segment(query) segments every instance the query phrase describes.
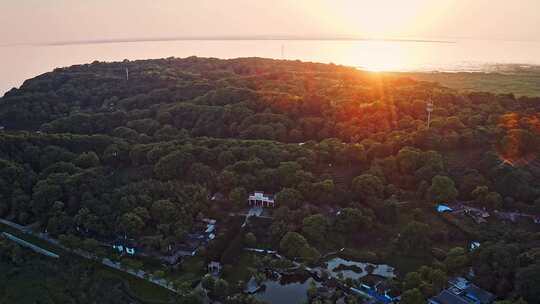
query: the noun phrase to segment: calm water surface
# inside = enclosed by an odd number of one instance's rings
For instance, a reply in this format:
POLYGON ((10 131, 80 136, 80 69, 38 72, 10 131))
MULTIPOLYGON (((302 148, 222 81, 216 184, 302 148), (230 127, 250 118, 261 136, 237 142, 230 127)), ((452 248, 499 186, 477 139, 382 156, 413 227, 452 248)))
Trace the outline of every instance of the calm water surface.
POLYGON ((63 67, 83 63, 89 63, 95 60, 104 61, 113 61, 170 57, 186 57, 194 55, 202 57, 234 58, 239 57, 258 57, 279 58, 341 64, 377 71, 487 71, 492 64, 509 64, 540 65, 540 42, 523 42, 460 40, 450 43, 399 41, 292 41, 266 40, 220 41, 216 40, 206 41, 184 41, 127 42, 60 45, 34 45, 0 46, 0 95, 11 88, 20 86, 24 80, 52 70, 57 67, 63 67))
POLYGON ((255 294, 253 295, 258 299, 271 304, 286 304, 284 303, 297 304, 306 303, 308 298, 307 295, 307 291, 311 284, 315 284, 317 287, 321 285, 309 277, 301 278, 294 276, 294 278, 282 278, 279 280, 268 280, 263 282, 264 288, 255 294))

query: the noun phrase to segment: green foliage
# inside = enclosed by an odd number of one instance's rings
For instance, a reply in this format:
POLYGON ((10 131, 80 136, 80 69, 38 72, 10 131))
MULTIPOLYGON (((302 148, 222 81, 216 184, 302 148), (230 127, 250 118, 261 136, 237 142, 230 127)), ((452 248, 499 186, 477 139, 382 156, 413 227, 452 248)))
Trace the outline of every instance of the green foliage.
POLYGON ((538 263, 526 267, 519 270, 516 275, 516 288, 519 295, 523 297, 523 299, 530 303, 533 303, 539 299, 540 299, 540 264, 538 263))
POLYGON ((401 296, 401 300, 400 303, 407 304, 424 304, 426 300, 425 299, 419 289, 416 288, 405 291, 401 296))
POLYGON ((457 198, 458 192, 452 179, 446 176, 437 176, 433 177, 431 186, 428 190, 431 201, 432 199, 436 203, 445 203, 452 202, 457 198))
POLYGON ((295 209, 299 208, 303 199, 302 195, 298 190, 290 188, 286 188, 277 193, 277 194, 275 199, 277 204, 281 206, 286 206, 290 208, 295 209))
POLYGON ((75 161, 78 167, 85 168, 85 169, 99 166, 100 162, 98 155, 95 152, 91 151, 92 152, 82 153, 75 161))
POLYGON ((341 210, 334 224, 334 229, 340 232, 345 233, 357 233, 363 230, 369 229, 373 226, 372 220, 372 216, 368 214, 359 209, 351 208, 346 208, 341 210))
POLYGON ((355 178, 352 182, 352 190, 360 197, 364 199, 371 197, 382 197, 384 190, 384 186, 381 180, 376 176, 368 174, 364 174, 355 178))
POLYGON ((318 261, 320 257, 320 253, 314 248, 310 247, 306 239, 301 235, 295 232, 287 232, 283 237, 280 242, 279 246, 281 251, 287 256, 293 258, 298 257, 309 263, 314 263, 318 261))
POLYGON ((256 243, 257 243, 257 239, 255 235, 251 232, 247 233, 246 234, 244 237, 244 242, 247 247, 255 247, 256 243))
POLYGON ((417 256, 421 256, 426 254, 430 250, 431 242, 429 235, 429 226, 419 222, 413 221, 408 223, 402 231, 398 240, 398 245, 401 250, 410 255, 417 256))
POLYGON ((451 249, 448 253, 446 259, 445 257, 444 263, 448 272, 453 273, 459 273, 467 266, 468 262, 468 258, 467 253, 464 248, 456 247, 451 249))
POLYGON ((248 194, 244 187, 238 187, 233 189, 232 189, 230 193, 229 194, 229 200, 237 207, 242 207, 246 206, 247 202, 248 194))
POLYGON ((121 216, 118 224, 120 229, 124 231, 126 233, 131 236, 135 236, 140 235, 141 232, 145 225, 144 221, 136 214, 129 212, 121 216))
POLYGON ((280 242, 280 250, 284 252, 287 256, 292 257, 299 257, 302 249, 307 246, 309 246, 307 240, 301 235, 295 232, 287 232, 283 237, 280 242))
POLYGON ((328 221, 323 215, 319 214, 315 214, 308 217, 304 218, 303 222, 302 233, 311 243, 316 244, 323 244, 328 231, 328 221))
POLYGON ((155 166, 154 170, 156 174, 159 178, 164 180, 173 179, 185 175, 188 171, 191 165, 193 160, 191 154, 187 152, 183 151, 176 151, 161 158, 155 166))
MULTIPOLYGON (((276 195, 280 209, 274 211, 272 225, 255 232, 259 243, 278 245, 285 254, 313 263, 320 257, 316 248, 327 250, 365 241, 377 248, 397 233, 401 234, 393 244, 415 265, 430 254, 432 238, 442 249, 464 240, 451 226, 443 227, 420 208, 415 218, 430 225, 409 221, 407 208, 417 208, 424 197, 435 203, 474 199, 480 207, 516 210, 537 214, 540 189, 533 160, 540 148, 538 133, 538 99, 488 93, 460 93, 429 83, 367 73, 341 66, 253 58, 225 60, 192 57, 83 65, 59 69, 25 82, 20 88, 8 92, 0 101, 0 119, 5 129, 0 135, 0 215, 25 225, 33 224, 57 237, 70 247, 95 248, 96 242, 127 234, 149 249, 167 251, 169 245, 179 245, 202 216, 220 217, 231 207, 208 201, 213 194, 223 195, 238 209, 245 208, 247 193, 259 188, 276 195), (430 96, 437 100, 431 129, 425 129, 425 101, 430 96), (130 82, 118 81, 119 72, 130 68, 130 82), (507 166, 501 160, 520 165, 507 166)), ((533 273, 535 262, 532 234, 514 235, 518 230, 494 223, 480 233, 466 232, 481 235, 482 247, 471 253, 452 248, 439 268, 457 273, 472 264, 479 284, 503 296, 521 293, 534 298, 533 273)), ((211 257, 234 264, 245 243, 255 243, 250 234, 232 231, 217 249, 209 250, 211 257)), ((414 300, 416 288, 426 297, 440 289, 442 273, 423 269, 420 282, 409 295, 414 300)), ((186 292, 178 298, 180 302, 201 302, 198 294, 186 292)), ((238 296, 239 303, 253 301, 238 296)))

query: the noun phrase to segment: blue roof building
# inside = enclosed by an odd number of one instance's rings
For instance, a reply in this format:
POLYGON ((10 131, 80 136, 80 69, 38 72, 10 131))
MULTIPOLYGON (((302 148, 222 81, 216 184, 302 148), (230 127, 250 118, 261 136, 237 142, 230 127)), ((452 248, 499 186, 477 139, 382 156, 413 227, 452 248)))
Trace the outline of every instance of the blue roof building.
POLYGON ((436 208, 437 212, 442 213, 446 212, 450 212, 455 211, 452 208, 446 205, 442 204, 438 204, 436 208))

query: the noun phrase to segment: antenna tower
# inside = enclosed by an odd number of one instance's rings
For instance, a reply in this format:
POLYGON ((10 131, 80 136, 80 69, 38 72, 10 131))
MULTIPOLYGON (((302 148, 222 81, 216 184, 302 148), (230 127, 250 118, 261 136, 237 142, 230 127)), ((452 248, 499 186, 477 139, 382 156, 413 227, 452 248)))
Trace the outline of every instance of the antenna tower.
POLYGON ((427 126, 428 130, 430 128, 431 120, 431 115, 433 111, 434 104, 433 103, 432 97, 430 96, 427 103, 426 110, 428 115, 427 120, 427 126))

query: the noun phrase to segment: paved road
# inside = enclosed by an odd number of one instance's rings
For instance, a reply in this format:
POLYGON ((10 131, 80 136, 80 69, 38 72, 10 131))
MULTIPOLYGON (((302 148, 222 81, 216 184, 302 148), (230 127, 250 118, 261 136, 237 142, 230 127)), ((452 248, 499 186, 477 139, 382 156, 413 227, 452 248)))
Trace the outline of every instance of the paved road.
MULTIPOLYGON (((72 250, 64 246, 56 239, 52 238, 47 233, 33 233, 29 227, 20 225, 4 219, 0 219, 0 223, 4 224, 26 234, 30 234, 64 250, 71 252, 83 258, 96 261, 96 256, 88 252, 79 249, 77 250, 72 250)), ((176 293, 177 291, 172 287, 172 283, 164 279, 152 277, 152 275, 142 270, 130 269, 122 266, 120 262, 115 262, 107 258, 103 258, 100 262, 106 266, 132 275, 152 283, 176 293)), ((15 242, 16 241, 22 245, 30 248, 35 251, 40 250, 44 252, 37 252, 48 255, 51 254, 56 255, 24 240, 15 237, 7 233, 3 233, 12 236, 7 238, 13 237, 15 242)))
POLYGON ((59 258, 60 256, 59 255, 28 242, 17 237, 9 233, 5 232, 1 234, 10 240, 24 247, 30 248, 32 250, 40 254, 50 257, 55 258, 59 258))

